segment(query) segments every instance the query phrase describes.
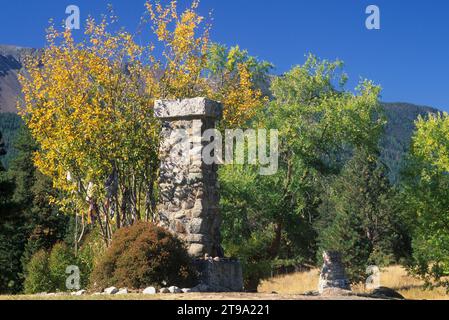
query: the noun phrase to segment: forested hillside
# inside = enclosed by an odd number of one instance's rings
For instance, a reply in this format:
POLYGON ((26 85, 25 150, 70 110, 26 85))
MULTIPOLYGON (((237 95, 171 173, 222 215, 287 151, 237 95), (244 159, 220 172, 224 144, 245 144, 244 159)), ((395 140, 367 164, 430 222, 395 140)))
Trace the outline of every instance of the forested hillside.
POLYGON ((420 115, 425 117, 430 113, 435 113, 439 110, 430 107, 422 106, 406 103, 385 103, 384 106, 386 115, 388 119, 384 137, 381 142, 382 149, 382 158, 385 163, 390 169, 390 178, 395 182, 397 181, 404 155, 407 152, 410 145, 411 137, 415 128, 415 121, 420 115))
POLYGON ((20 127, 23 123, 21 119, 17 114, 13 113, 0 113, 0 132, 2 132, 4 142, 6 147, 7 153, 2 159, 2 164, 7 168, 10 160, 14 158, 16 154, 16 149, 15 151, 12 145, 20 127))

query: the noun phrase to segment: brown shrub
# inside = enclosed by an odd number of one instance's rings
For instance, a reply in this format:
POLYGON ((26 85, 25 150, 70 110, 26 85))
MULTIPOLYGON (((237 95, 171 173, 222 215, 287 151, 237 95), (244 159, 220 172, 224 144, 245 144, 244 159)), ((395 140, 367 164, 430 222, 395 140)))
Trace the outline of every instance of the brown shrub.
POLYGON ((90 283, 93 289, 101 289, 112 286, 140 289, 150 286, 160 287, 166 285, 173 285, 181 287, 189 287, 194 285, 196 274, 192 265, 192 261, 188 254, 184 245, 181 241, 162 228, 150 223, 139 222, 132 226, 118 230, 113 237, 112 243, 93 270, 90 283))

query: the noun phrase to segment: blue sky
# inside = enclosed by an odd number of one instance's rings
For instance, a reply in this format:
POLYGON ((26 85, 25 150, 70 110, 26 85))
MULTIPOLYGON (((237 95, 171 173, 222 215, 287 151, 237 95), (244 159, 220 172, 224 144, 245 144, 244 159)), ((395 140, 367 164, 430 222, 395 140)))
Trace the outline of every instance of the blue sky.
MULTIPOLYGON (((346 69, 351 79, 350 85, 354 86, 360 77, 372 79, 383 87, 383 101, 400 101, 433 106, 449 112, 449 0, 309 0, 202 0, 200 8, 205 14, 213 9, 213 40, 228 45, 238 44, 260 58, 273 62, 276 66, 275 74, 283 73, 295 65, 303 63, 305 54, 310 52, 327 59, 342 59, 346 64, 346 69), (381 30, 366 30, 365 25, 365 8, 372 3, 381 9, 381 30)), ((112 3, 123 25, 131 31, 135 30, 143 10, 144 0, 22 0, 18 1, 2 1, 0 15, 0 43, 41 48, 44 44, 44 30, 50 18, 60 21, 64 20, 66 6, 72 4, 79 5, 83 20, 90 14, 97 17, 105 11, 108 3, 112 3)))

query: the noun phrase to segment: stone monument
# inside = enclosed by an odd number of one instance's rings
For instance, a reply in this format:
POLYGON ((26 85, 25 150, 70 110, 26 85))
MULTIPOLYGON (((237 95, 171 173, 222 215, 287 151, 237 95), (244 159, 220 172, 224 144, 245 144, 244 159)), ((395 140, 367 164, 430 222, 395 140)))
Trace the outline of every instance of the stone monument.
POLYGON ((175 234, 187 244, 189 254, 195 259, 195 263, 201 275, 202 284, 214 291, 242 291, 242 274, 240 262, 224 259, 224 253, 220 243, 220 232, 221 218, 219 206, 218 164, 205 164, 202 157, 203 149, 211 142, 202 140, 203 133, 207 130, 215 128, 216 121, 222 117, 222 107, 220 103, 203 98, 194 98, 181 100, 158 100, 155 104, 155 116, 162 121, 160 156, 161 163, 159 184, 160 188, 158 211, 160 224, 175 234))
POLYGON ((331 251, 325 251, 323 254, 323 258, 324 262, 323 267, 321 271, 318 291, 321 295, 327 291, 351 291, 350 283, 346 276, 345 269, 341 260, 341 255, 339 252, 331 251))

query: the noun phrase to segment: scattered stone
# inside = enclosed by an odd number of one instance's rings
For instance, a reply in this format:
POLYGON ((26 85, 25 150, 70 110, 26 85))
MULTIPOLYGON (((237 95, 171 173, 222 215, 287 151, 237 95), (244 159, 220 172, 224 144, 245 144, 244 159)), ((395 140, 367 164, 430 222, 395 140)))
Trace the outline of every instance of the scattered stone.
POLYGON ((378 288, 373 290, 371 294, 373 297, 384 298, 390 298, 394 299, 405 300, 405 296, 404 298, 401 294, 394 290, 390 288, 384 287, 380 287, 378 288))
POLYGON ((209 254, 206 253, 204 256, 204 260, 209 260, 210 257, 209 254))
POLYGON ((115 294, 120 295, 127 295, 128 293, 128 289, 126 288, 122 288, 115 294))
POLYGON ((173 286, 168 289, 170 293, 174 294, 175 293, 182 293, 182 291, 179 287, 173 286))
POLYGON ((188 288, 184 288, 180 290, 184 293, 191 293, 192 291, 192 289, 188 288))
POLYGON ((159 292, 162 294, 165 294, 170 293, 170 290, 167 288, 161 288, 159 292))
POLYGON ((153 295, 157 293, 156 288, 152 287, 147 287, 143 292, 143 294, 149 295, 153 295))
POLYGON ((81 296, 86 294, 86 290, 78 290, 80 291, 72 292, 71 295, 76 296, 81 296))
POLYGON ((116 294, 119 290, 115 287, 111 287, 104 290, 105 295, 106 294, 112 295, 116 294))
POLYGON ((303 294, 305 296, 318 296, 321 294, 317 291, 308 291, 303 294))
POLYGON ((204 250, 204 245, 195 243, 193 243, 189 246, 188 251, 189 255, 193 257, 195 257, 201 255, 204 250))
POLYGON ((215 257, 213 260, 216 262, 220 262, 221 261, 220 257, 215 257))

